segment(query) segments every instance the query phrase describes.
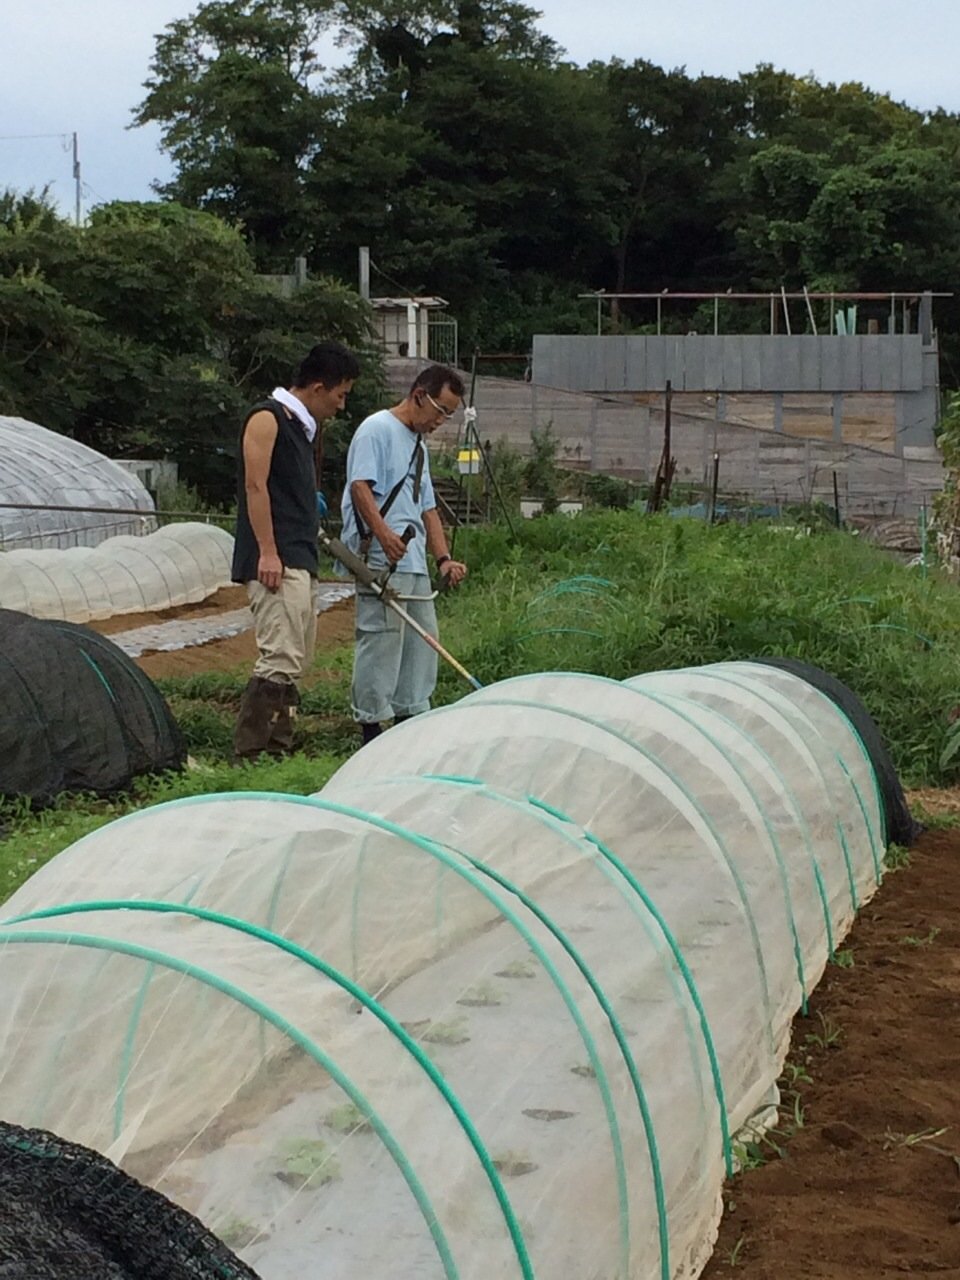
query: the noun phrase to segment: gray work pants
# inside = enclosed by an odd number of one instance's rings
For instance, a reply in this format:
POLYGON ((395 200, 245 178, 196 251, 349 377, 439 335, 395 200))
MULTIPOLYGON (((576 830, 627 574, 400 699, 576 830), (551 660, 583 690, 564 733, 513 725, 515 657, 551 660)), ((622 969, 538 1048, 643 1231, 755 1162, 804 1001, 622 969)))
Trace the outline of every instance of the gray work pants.
MULTIPOLYGON (((358 588, 356 602, 356 640, 351 698, 355 720, 365 723, 381 722, 397 716, 410 716, 429 710, 437 676, 437 656, 435 651, 369 590, 358 588)), ((424 574, 395 573, 390 580, 391 586, 401 595, 428 596, 432 590, 429 577, 424 574)), ((433 600, 400 601, 410 616, 434 636, 438 634, 433 600)))

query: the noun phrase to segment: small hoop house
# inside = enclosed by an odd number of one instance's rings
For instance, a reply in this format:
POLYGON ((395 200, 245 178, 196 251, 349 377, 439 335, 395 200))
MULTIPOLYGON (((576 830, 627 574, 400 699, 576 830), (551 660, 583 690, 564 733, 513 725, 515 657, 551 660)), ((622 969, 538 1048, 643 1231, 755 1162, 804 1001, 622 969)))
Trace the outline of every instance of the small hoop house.
POLYGON ((886 808, 874 763, 851 719, 811 682, 769 665, 730 663, 614 681, 568 673, 510 679, 395 728, 356 754, 314 798, 241 793, 201 797, 141 811, 90 834, 43 868, 8 902, 0 935, 0 979, 8 1004, 0 1025, 0 1115, 42 1124, 99 1150, 200 1217, 265 1278, 663 1280, 698 1275, 711 1251, 739 1131, 770 1122, 792 1022, 884 868, 886 808))
POLYGON ((113 536, 95 547, 79 546, 68 549, 16 550, 0 555, 0 597, 6 606, 42 618, 52 618, 81 623, 139 611, 158 611, 202 601, 230 582, 233 537, 225 530, 203 523, 191 522, 170 525, 143 537, 113 536))

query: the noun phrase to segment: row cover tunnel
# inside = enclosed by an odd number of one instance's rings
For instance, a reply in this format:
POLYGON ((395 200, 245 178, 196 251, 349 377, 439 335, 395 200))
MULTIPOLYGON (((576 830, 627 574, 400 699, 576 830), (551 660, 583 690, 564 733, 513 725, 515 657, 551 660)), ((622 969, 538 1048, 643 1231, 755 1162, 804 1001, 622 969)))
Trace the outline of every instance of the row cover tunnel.
POLYGON ((84 623, 128 613, 163 610, 201 601, 230 582, 233 537, 220 527, 196 522, 182 522, 139 536, 113 536, 94 546, 11 550, 0 556, 0 597, 7 608, 23 611, 35 617, 84 623))
POLYGON ((815 683, 773 665, 731 663, 644 675, 622 683, 573 673, 509 679, 391 730, 352 757, 314 797, 237 793, 185 799, 129 815, 80 840, 35 874, 6 905, 0 935, 0 1117, 94 1147, 198 1216, 266 1280, 540 1277, 544 1280, 662 1280, 698 1274, 710 1253, 721 1209, 720 1191, 745 1127, 769 1122, 792 1023, 856 913, 881 879, 887 834, 877 772, 854 722, 815 683))

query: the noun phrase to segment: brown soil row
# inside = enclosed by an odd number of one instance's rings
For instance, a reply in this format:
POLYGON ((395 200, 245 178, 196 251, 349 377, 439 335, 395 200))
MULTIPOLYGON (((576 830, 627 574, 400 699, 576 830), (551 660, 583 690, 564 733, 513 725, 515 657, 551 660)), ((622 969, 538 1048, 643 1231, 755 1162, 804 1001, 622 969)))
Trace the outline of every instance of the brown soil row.
MULTIPOLYGON (((135 660, 150 677, 188 676, 208 672, 236 672, 252 666, 257 653, 251 628, 237 635, 170 652, 147 652, 135 660)), ((222 589, 204 602, 162 612, 125 615, 89 624, 95 630, 106 635, 177 619, 192 619, 243 608, 248 602, 245 588, 239 586, 222 589)), ((320 654, 352 642, 354 631, 354 608, 352 600, 347 600, 321 613, 317 621, 317 650, 320 654)))
MULTIPOLYGON (((852 968, 831 967, 811 1001, 810 1016, 796 1021, 791 1061, 804 1066, 812 1082, 799 1085, 803 1125, 780 1143, 785 1154, 738 1176, 727 1190, 728 1207, 715 1255, 704 1274, 707 1280, 882 1280, 886 1277, 934 1275, 960 1280, 960 830, 927 831, 912 852, 910 866, 889 874, 875 899, 865 907, 844 947, 853 957, 852 968)), ((927 807, 953 812, 960 808, 960 794, 923 793, 927 807)))

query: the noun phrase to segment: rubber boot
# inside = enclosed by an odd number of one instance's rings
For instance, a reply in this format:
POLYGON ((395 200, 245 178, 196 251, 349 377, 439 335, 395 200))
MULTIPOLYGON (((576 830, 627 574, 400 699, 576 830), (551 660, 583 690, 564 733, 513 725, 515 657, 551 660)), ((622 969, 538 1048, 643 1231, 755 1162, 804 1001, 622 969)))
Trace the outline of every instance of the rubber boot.
MULTIPOLYGON (((282 714, 286 713, 289 724, 288 705, 288 690, 292 686, 255 676, 250 678, 244 692, 234 734, 233 762, 254 758, 265 752, 280 754, 280 746, 272 746, 272 738, 277 729, 282 714)), ((292 724, 288 730, 292 741, 292 724)), ((281 737, 285 731, 280 728, 281 737)))
POLYGON ((292 684, 280 685, 284 695, 284 701, 273 718, 268 746, 267 750, 272 754, 281 755, 291 754, 294 750, 294 734, 295 722, 300 701, 300 691, 292 684))
POLYGON ((361 732, 362 742, 361 746, 365 746, 382 733, 382 727, 380 723, 376 722, 360 722, 359 727, 361 732))

